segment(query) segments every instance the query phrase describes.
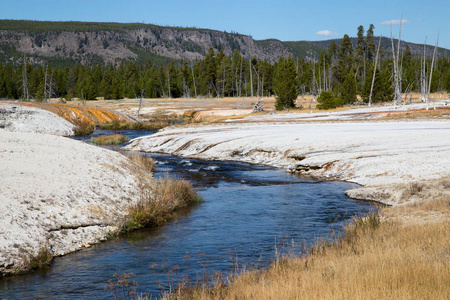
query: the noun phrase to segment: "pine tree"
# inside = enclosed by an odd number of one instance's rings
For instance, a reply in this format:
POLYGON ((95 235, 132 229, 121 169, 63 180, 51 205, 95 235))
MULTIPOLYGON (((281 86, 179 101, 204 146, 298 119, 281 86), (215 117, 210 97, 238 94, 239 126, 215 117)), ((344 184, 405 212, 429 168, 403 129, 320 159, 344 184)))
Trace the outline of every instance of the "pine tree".
MULTIPOLYGON (((221 55, 221 60, 217 62, 217 68, 216 72, 217 72, 216 76, 217 88, 221 97, 230 96, 230 95, 232 91, 232 82, 231 63, 231 59, 224 55, 222 57, 221 55)), ((222 50, 221 53, 223 53, 222 50)))
POLYGON ((360 90, 361 85, 364 83, 366 67, 366 46, 364 36, 364 28, 361 24, 358 28, 357 35, 357 42, 355 54, 356 68, 356 75, 360 82, 358 85, 358 90, 360 90))
POLYGON ((341 94, 340 97, 345 104, 349 104, 353 103, 357 101, 357 96, 356 98, 357 93, 355 76, 352 68, 350 70, 345 77, 340 90, 341 94))
MULTIPOLYGON (((377 68, 375 74, 375 78, 373 90, 372 95, 372 102, 376 103, 388 101, 392 99, 393 91, 391 79, 391 73, 390 69, 389 64, 385 64, 381 71, 377 68)), ((366 80, 363 89, 361 93, 362 98, 364 102, 368 103, 373 73, 373 65, 370 71, 369 69, 369 74, 371 74, 369 80, 366 80)))
POLYGON ((322 91, 317 99, 318 103, 317 108, 321 110, 326 109, 332 109, 337 107, 340 106, 341 102, 339 98, 334 95, 333 92, 329 91, 322 91))
POLYGON ((293 108, 295 107, 294 101, 297 99, 298 93, 296 87, 296 71, 295 64, 292 57, 286 58, 280 57, 276 67, 274 85, 276 95, 276 99, 275 108, 278 110, 293 108))
POLYGON ((216 81, 216 62, 214 48, 210 47, 204 59, 201 64, 200 80, 201 86, 201 92, 210 96, 214 94, 217 96, 216 81))
POLYGON ((368 61, 372 61, 374 58, 376 50, 375 52, 374 32, 375 26, 372 24, 370 24, 370 26, 368 30, 367 29, 366 40, 366 51, 367 59, 368 61))
POLYGON ((174 64, 172 62, 168 67, 168 72, 167 70, 168 76, 168 83, 170 87, 169 92, 170 90, 170 96, 168 97, 176 98, 180 98, 182 95, 182 90, 180 82, 180 77, 174 64))

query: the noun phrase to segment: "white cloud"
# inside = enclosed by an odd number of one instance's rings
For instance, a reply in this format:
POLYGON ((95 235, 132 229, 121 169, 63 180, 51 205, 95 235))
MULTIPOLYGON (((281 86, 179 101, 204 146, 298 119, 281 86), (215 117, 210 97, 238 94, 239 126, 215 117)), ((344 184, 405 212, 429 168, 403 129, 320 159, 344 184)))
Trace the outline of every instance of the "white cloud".
POLYGON ((384 21, 379 24, 384 25, 399 25, 400 23, 403 24, 408 24, 414 22, 411 20, 404 19, 402 20, 392 20, 384 21))
POLYGON ((338 36, 339 34, 335 32, 331 32, 330 30, 322 30, 317 32, 316 31, 316 35, 323 36, 338 36))

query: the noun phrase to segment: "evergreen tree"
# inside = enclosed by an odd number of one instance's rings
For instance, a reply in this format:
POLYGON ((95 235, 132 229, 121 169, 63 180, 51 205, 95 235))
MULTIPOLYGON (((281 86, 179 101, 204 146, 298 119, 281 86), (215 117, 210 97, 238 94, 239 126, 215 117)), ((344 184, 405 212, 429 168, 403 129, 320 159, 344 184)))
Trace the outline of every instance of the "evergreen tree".
POLYGON ((366 40, 366 54, 368 62, 373 60, 375 55, 376 55, 375 45, 374 38, 374 32, 375 26, 372 24, 370 24, 370 26, 368 30, 367 29, 366 40))
MULTIPOLYGON (((377 68, 375 75, 375 79, 372 94, 372 102, 375 103, 388 101, 392 100, 393 94, 393 90, 391 78, 391 68, 389 68, 389 64, 385 64, 381 71, 377 68)), ((370 79, 366 80, 361 94, 362 98, 365 103, 368 103, 369 99, 370 90, 372 82, 373 67, 369 70, 369 74, 371 74, 370 79)))
POLYGON ((339 58, 336 66, 335 67, 335 71, 338 82, 343 83, 347 75, 351 70, 353 67, 353 61, 354 63, 353 54, 353 48, 350 39, 348 35, 344 35, 344 36, 341 42, 341 46, 339 50, 339 58))
POLYGON ((220 61, 218 62, 217 67, 217 72, 216 76, 217 88, 219 92, 221 97, 230 96, 232 92, 232 84, 231 63, 231 59, 224 55, 223 55, 220 61))
POLYGON ((217 97, 216 86, 216 62, 214 48, 210 47, 204 59, 201 64, 200 80, 201 86, 201 92, 205 95, 211 95, 209 96, 216 95, 217 97))
POLYGON ((276 67, 274 84, 276 85, 274 87, 276 95, 276 99, 275 108, 278 110, 293 108, 295 107, 294 101, 297 99, 298 93, 296 87, 296 71, 295 64, 292 57, 285 58, 281 56, 276 67))
POLYGON ((103 78, 101 84, 101 90, 104 98, 107 99, 121 99, 122 97, 121 84, 120 86, 119 79, 117 73, 117 72, 113 67, 111 64, 107 71, 103 74, 103 78))
MULTIPOLYGON (((357 78, 359 79, 361 85, 363 83, 365 79, 365 65, 366 57, 365 59, 366 51, 366 46, 364 36, 364 28, 361 24, 358 28, 357 35, 357 41, 355 53, 356 71, 357 78)), ((358 90, 360 90, 360 86, 358 83, 358 90)))
POLYGON ((168 72, 167 70, 168 76, 168 83, 170 87, 170 93, 169 97, 176 98, 178 98, 182 96, 182 90, 180 80, 180 76, 179 76, 174 64, 172 62, 168 67, 168 72))
POLYGON ((337 97, 334 95, 332 91, 322 91, 317 99, 318 103, 317 108, 321 110, 328 109, 332 109, 341 106, 341 100, 337 97))
POLYGON ((340 97, 342 100, 344 105, 345 104, 349 104, 353 103, 357 101, 357 96, 356 83, 355 76, 352 68, 350 70, 345 77, 340 89, 340 97))

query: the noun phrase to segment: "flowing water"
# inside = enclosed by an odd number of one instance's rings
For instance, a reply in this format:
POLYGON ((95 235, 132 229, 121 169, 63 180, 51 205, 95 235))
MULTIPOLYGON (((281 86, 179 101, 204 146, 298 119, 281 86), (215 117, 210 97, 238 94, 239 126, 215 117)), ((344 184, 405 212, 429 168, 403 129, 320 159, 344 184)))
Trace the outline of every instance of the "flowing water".
MULTIPOLYGON (((141 230, 69 255, 55 259, 54 264, 48 271, 0 279, 0 299, 110 299, 114 297, 103 289, 115 273, 135 273, 131 279, 139 283, 138 292, 150 292, 154 298, 161 294, 152 265, 156 264, 158 278, 164 287, 169 287, 161 265, 167 263, 166 270, 172 270, 175 265, 180 278, 189 274, 193 282, 204 275, 204 269, 211 275, 215 270, 227 274, 244 265, 248 268, 266 267, 279 251, 301 254, 302 245, 309 245, 318 239, 329 238, 332 232, 342 232, 342 227, 351 216, 365 214, 374 208, 370 203, 352 200, 345 196, 344 191, 355 186, 351 183, 332 181, 320 182, 298 177, 279 169, 236 162, 205 161, 158 154, 150 154, 158 163, 157 176, 181 177, 191 181, 203 198, 204 202, 179 212, 175 220, 161 227, 141 230)), ((151 132, 121 131, 126 135, 134 137, 153 133, 151 132)))

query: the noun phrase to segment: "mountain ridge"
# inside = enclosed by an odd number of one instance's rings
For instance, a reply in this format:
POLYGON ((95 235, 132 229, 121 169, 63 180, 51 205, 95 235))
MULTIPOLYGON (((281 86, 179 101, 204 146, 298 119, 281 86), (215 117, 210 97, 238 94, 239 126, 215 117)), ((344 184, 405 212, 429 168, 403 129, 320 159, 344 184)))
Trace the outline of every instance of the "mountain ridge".
MULTIPOLYGON (((212 47, 217 51, 222 51, 230 57, 236 49, 246 58, 254 57, 272 62, 277 60, 282 56, 290 56, 307 59, 318 58, 322 50, 327 49, 334 40, 338 45, 341 39, 334 39, 319 41, 282 41, 275 39, 255 40, 251 36, 238 33, 191 27, 172 27, 141 23, 91 22, 65 21, 58 22, 21 20, 0 20, 0 62, 17 64, 23 61, 23 56, 27 56, 34 63, 64 64, 68 65, 78 63, 89 65, 100 63, 109 64, 114 64, 124 60, 133 60, 143 64, 150 59, 154 63, 166 63, 176 60, 184 60, 193 61, 203 59, 208 49, 212 47)), ((401 42, 403 46, 410 45, 412 54, 419 55, 423 54, 423 45, 405 42, 401 42)), ((382 49, 390 51, 390 39, 382 37, 382 49)), ((450 50, 443 48, 439 48, 439 56, 450 56, 450 50)), ((427 56, 432 55, 433 46, 428 46, 427 56)), ((351 38, 352 44, 356 44, 356 38, 351 38)))

